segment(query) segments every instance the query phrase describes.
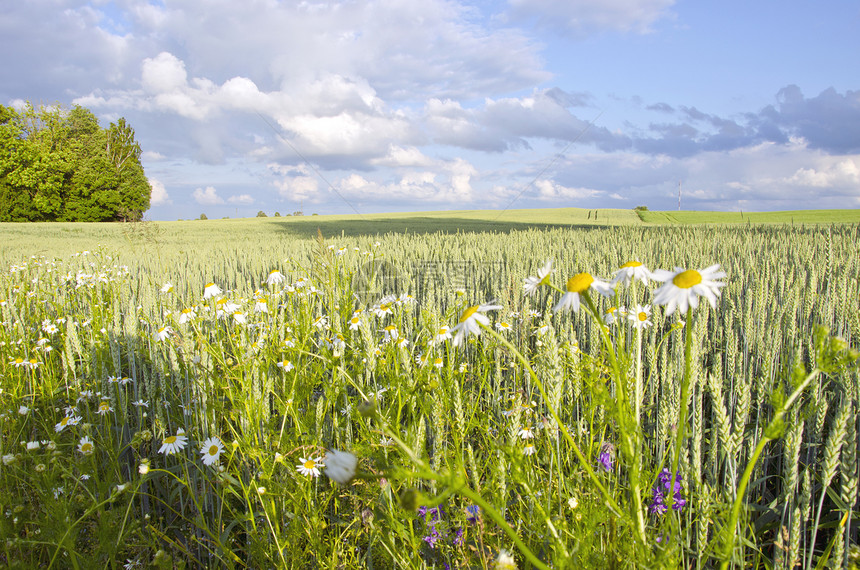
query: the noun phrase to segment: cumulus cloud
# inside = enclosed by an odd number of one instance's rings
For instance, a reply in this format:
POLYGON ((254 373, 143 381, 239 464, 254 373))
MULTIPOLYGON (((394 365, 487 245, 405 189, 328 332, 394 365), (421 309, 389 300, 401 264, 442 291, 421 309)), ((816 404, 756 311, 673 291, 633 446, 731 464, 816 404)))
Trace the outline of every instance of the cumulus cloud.
POLYGON ((221 197, 217 195, 217 192, 215 188, 211 186, 207 186, 205 189, 201 188, 196 188, 192 194, 193 199, 199 204, 204 205, 220 205, 225 203, 221 197))
POLYGON ((150 202, 151 206, 157 206, 169 204, 172 204, 172 199, 171 201, 163 183, 158 180, 150 178, 149 181, 151 189, 150 202))
POLYGON ((239 195, 234 195, 230 196, 227 200, 228 203, 236 205, 250 205, 255 203, 255 199, 249 194, 243 194, 239 195))

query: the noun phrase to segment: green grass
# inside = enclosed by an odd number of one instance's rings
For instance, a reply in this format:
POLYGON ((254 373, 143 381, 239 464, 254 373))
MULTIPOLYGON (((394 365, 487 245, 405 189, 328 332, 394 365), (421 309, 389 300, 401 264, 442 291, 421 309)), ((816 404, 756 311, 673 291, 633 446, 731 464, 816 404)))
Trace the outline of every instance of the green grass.
POLYGON ((727 559, 736 567, 789 568, 803 559, 841 561, 857 539, 856 525, 838 528, 842 516, 856 519, 856 426, 860 381, 844 347, 857 347, 860 328, 860 262, 856 253, 860 226, 644 224, 632 212, 535 210, 510 213, 518 222, 487 212, 385 215, 366 220, 332 216, 150 223, 4 225, 0 295, 0 562, 19 568, 118 567, 130 558, 144 567, 271 567, 488 568, 507 549, 522 568, 535 559, 555 567, 712 567, 727 559), (620 288, 614 299, 595 298, 597 313, 552 313, 561 292, 543 286, 535 297, 523 296, 523 281, 549 259, 554 261, 551 283, 561 288, 579 271, 608 279, 620 265, 635 258, 653 268, 720 266, 728 274, 714 309, 704 299, 692 318, 653 307, 650 326, 638 332, 624 319, 606 329, 599 322, 611 307, 652 304, 657 283, 620 288), (345 485, 301 475, 296 466, 328 449, 348 450, 358 457, 362 476, 345 485), (435 339, 441 326, 455 326, 466 307, 492 299, 502 306, 486 315, 506 332, 488 331, 458 347, 435 339), (677 460, 683 476, 684 510, 643 516, 660 472, 677 460), (217 300, 202 298, 208 282, 217 283, 240 311, 216 317, 217 300), (202 464, 200 446, 211 435, 226 444, 218 468, 202 464), (158 450, 181 427, 190 446, 169 457, 158 450), (380 315, 383 293, 408 294, 414 299, 380 315), (433 549, 431 515, 416 510, 440 505, 444 510, 433 549), (68 405, 82 421, 56 432, 68 405), (612 469, 597 466, 607 443, 615 447, 612 469), (272 268, 284 272, 285 283, 263 283, 272 268), (84 435, 95 443, 93 456, 78 450, 84 435), (409 343, 385 342, 390 325, 409 343), (365 279, 377 260, 388 275, 365 279), (805 385, 798 365, 819 371, 805 385), (775 440, 783 413, 790 436, 775 440), (99 415, 99 391, 113 410, 99 415), (826 341, 820 324, 845 340, 826 341), (268 312, 254 312, 258 299, 267 301, 268 312), (477 521, 466 508, 483 506, 477 521), (735 533, 719 533, 728 519, 735 533), (188 308, 197 316, 181 324, 188 308))
POLYGON ((352 215, 253 218, 137 223, 44 223, 22 224, 0 223, 0 260, 24 251, 28 255, 63 255, 101 246, 111 249, 123 249, 130 245, 139 249, 147 244, 169 244, 174 249, 190 251, 216 242, 246 244, 295 238, 315 239, 318 231, 326 238, 408 234, 415 235, 473 233, 493 233, 506 234, 528 230, 666 226, 707 224, 716 225, 756 224, 761 225, 843 224, 860 222, 860 210, 809 210, 786 212, 736 213, 732 212, 642 212, 638 215, 633 210, 603 209, 556 208, 552 209, 470 210, 352 215))
POLYGON ((741 224, 831 224, 860 223, 860 209, 853 210, 807 210, 764 212, 726 212, 678 211, 647 211, 641 213, 642 221, 649 224, 718 224, 722 225, 741 224))

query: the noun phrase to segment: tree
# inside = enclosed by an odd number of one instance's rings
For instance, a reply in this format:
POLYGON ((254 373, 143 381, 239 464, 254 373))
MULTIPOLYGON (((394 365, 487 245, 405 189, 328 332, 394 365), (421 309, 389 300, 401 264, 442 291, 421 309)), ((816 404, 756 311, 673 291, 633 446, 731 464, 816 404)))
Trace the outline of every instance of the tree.
POLYGON ((122 119, 103 130, 92 112, 79 106, 66 110, 59 106, 35 108, 31 105, 20 111, 0 105, 0 221, 139 221, 150 204, 151 188, 140 163, 140 145, 134 141, 134 130, 122 119))
POLYGON ((256 216, 257 217, 267 217, 267 216, 265 212, 261 210, 260 212, 259 210, 256 216))
POLYGON ((205 213, 201 213, 199 220, 207 220, 208 218, 205 213))

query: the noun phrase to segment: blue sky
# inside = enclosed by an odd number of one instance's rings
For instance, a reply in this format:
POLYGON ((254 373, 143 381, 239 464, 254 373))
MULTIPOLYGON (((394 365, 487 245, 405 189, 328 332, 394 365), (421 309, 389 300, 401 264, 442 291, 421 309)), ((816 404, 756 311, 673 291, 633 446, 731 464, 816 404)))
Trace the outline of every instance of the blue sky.
POLYGON ((676 209, 679 180, 684 210, 771 210, 860 207, 860 6, 854 1, 825 1, 523 0, 458 2, 443 0, 356 1, 200 0, 23 0, 4 7, 0 20, 0 48, 7 56, 0 70, 0 103, 16 106, 26 102, 90 107, 106 124, 123 116, 134 126, 153 191, 148 219, 254 216, 259 210, 326 214, 461 209, 559 207, 676 209))

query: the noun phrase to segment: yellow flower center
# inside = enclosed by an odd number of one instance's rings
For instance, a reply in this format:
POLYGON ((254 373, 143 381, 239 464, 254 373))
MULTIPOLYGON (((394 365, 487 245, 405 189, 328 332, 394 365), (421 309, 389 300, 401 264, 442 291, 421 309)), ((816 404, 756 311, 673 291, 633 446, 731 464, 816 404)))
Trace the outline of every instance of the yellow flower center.
POLYGON ((672 280, 673 284, 678 287, 684 289, 688 289, 702 282, 702 276, 697 270, 687 270, 675 276, 672 280))
POLYGON ((176 436, 170 436, 166 438, 163 441, 164 444, 172 444, 176 442, 177 438, 176 436))
POLYGON ((580 273, 571 278, 567 282, 567 291, 574 293, 583 293, 590 287, 594 280, 594 279, 589 273, 580 273))
POLYGON ((61 426, 65 426, 70 420, 70 418, 68 417, 64 417, 59 423, 61 426))
POLYGON ((315 466, 315 462, 311 460, 307 460, 303 465, 305 468, 309 470, 314 468, 315 466))
POLYGON ((81 451, 84 453, 87 453, 93 450, 93 444, 89 443, 83 443, 81 447, 81 451))
POLYGON ((478 310, 480 306, 471 306, 466 309, 461 316, 459 322, 462 323, 474 315, 478 310))
POLYGON ((18 357, 15 361, 16 364, 20 364, 23 363, 23 358, 18 357))
POLYGON ((617 311, 617 307, 610 307, 607 311, 608 314, 613 315, 617 311))
POLYGON ((646 312, 643 311, 638 313, 638 317, 639 321, 643 322, 647 320, 648 316, 646 312))
POLYGON ((208 451, 209 454, 212 455, 217 455, 219 450, 219 447, 216 445, 211 445, 208 451))
POLYGON ((104 402, 100 404, 100 408, 101 410, 105 410, 109 408, 109 404, 105 402, 104 402))
POLYGON ((642 266, 642 263, 637 261, 629 261, 621 266, 621 269, 627 268, 638 267, 642 266))

